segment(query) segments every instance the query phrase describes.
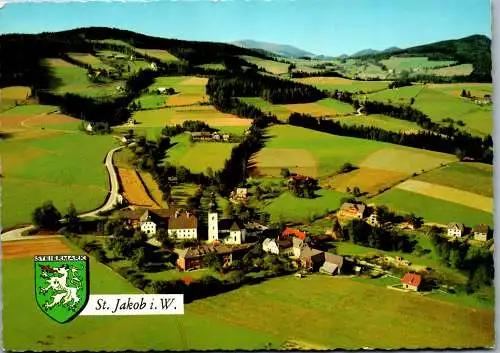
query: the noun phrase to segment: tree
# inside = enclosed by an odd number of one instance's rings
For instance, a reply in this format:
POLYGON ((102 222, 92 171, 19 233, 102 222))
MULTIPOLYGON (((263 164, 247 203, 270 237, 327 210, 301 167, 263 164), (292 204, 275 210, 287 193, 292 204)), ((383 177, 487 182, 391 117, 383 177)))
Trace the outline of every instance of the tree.
POLYGON ((168 249, 169 249, 173 248, 175 244, 174 240, 170 237, 167 230, 162 228, 158 229, 155 236, 156 240, 160 242, 162 246, 168 249))
POLYGON ((295 68, 296 70, 296 66, 295 63, 290 63, 288 67, 288 73, 290 76, 292 72, 295 68))
POLYGON ((255 196, 259 201, 261 200, 263 195, 263 191, 261 187, 258 185, 257 184, 255 191, 255 196))
POLYGON ((352 193, 354 197, 358 197, 361 196, 361 192, 359 187, 355 186, 352 190, 352 193))
POLYGON ((281 176, 282 176, 286 179, 291 175, 290 170, 287 168, 282 168, 281 171, 281 176))
POLYGON ((465 89, 463 89, 461 93, 461 97, 467 97, 467 94, 465 89))
POLYGON ((338 173, 347 173, 355 169, 356 169, 351 163, 347 162, 348 163, 344 163, 339 170, 338 173))
POLYGON ((147 260, 145 248, 144 247, 140 247, 136 249, 135 249, 133 253, 132 261, 135 267, 140 270, 144 269, 147 260))
POLYGON ((45 201, 43 205, 35 209, 32 215, 33 222, 38 228, 45 229, 54 230, 58 229, 60 224, 61 214, 53 204, 52 201, 45 201))
POLYGON ((67 214, 66 213, 65 218, 66 222, 68 231, 73 232, 78 232, 80 227, 80 221, 77 215, 77 212, 75 207, 73 203, 70 203, 67 214))
POLYGON ((204 256, 203 261, 204 265, 207 267, 220 272, 222 269, 222 263, 220 259, 215 252, 209 252, 204 256))

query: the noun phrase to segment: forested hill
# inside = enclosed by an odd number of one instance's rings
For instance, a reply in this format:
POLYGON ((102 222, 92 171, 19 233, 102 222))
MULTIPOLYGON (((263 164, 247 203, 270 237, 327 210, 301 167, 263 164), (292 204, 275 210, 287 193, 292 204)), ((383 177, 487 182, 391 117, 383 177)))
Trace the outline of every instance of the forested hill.
POLYGON ((68 52, 85 52, 92 53, 96 46, 95 41, 108 40, 125 42, 136 48, 151 49, 162 49, 167 50, 175 56, 186 61, 191 65, 197 65, 207 63, 222 63, 236 56, 243 55, 266 58, 264 53, 225 43, 189 41, 154 37, 141 34, 126 30, 102 27, 89 27, 57 32, 46 32, 38 34, 9 34, 0 36, 0 85, 30 85, 34 82, 41 82, 46 81, 45 74, 39 70, 39 62, 40 58, 57 57, 68 52))
POLYGON ((400 56, 404 55, 413 56, 424 56, 429 58, 429 60, 455 60, 460 64, 471 63, 474 69, 470 76, 482 81, 486 80, 491 82, 491 71, 492 67, 491 54, 491 39, 483 35, 473 35, 464 38, 453 40, 448 40, 402 49, 396 51, 376 53, 364 57, 369 57, 378 60, 383 60, 395 55, 400 56))

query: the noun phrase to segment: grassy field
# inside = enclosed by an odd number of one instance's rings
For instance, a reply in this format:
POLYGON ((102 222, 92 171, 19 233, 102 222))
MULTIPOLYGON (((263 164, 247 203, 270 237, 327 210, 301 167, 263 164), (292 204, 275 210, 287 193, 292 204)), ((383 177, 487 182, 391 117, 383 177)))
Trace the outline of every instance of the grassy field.
POLYGON ((368 93, 381 90, 387 89, 390 81, 366 81, 354 80, 337 77, 308 77, 306 78, 295 79, 295 81, 315 86, 319 89, 333 91, 337 89, 340 91, 347 91, 355 93, 358 92, 363 92, 368 93))
POLYGON ((249 127, 252 120, 239 118, 234 115, 222 113, 218 111, 212 106, 194 106, 192 107, 182 107, 158 109, 134 112, 134 117, 139 124, 139 127, 163 127, 166 125, 172 125, 181 124, 187 120, 201 120, 216 128, 224 126, 242 126, 249 127))
POLYGON ((278 62, 276 61, 263 59, 255 57, 249 56, 242 56, 243 59, 252 64, 254 64, 263 69, 273 74, 279 75, 287 73, 288 71, 289 64, 285 63, 278 62))
MULTIPOLYGON (((415 85, 391 90, 387 90, 371 94, 367 97, 372 100, 389 101, 393 103, 408 103, 412 97, 416 100, 413 106, 426 114, 434 121, 439 122, 443 119, 447 118, 451 118, 457 121, 462 120, 466 125, 465 129, 474 134, 481 135, 490 134, 492 130, 492 106, 480 106, 453 93, 461 90, 468 86, 458 85, 454 87, 449 85, 431 85, 429 86, 415 85)), ((483 85, 479 88, 484 89, 486 85, 483 85)))
POLYGON ((232 148, 237 144, 231 143, 207 142, 190 143, 188 134, 175 136, 172 140, 176 145, 167 150, 166 160, 175 165, 182 165, 189 169, 194 173, 205 172, 208 167, 210 167, 215 171, 221 169, 224 165, 225 160, 230 157, 232 148))
POLYGON ((194 196, 195 193, 198 188, 195 184, 184 183, 184 184, 175 185, 172 187, 171 194, 174 201, 178 206, 185 206, 187 205, 187 201, 189 197, 194 196))
MULTIPOLYGON (((430 250, 430 252, 424 255, 420 256, 410 253, 411 254, 395 251, 384 251, 360 245, 347 241, 335 242, 336 253, 340 255, 353 256, 369 256, 376 255, 395 257, 399 256, 408 261, 413 265, 418 266, 429 267, 444 274, 449 278, 459 283, 465 284, 467 282, 468 278, 466 274, 454 269, 448 267, 442 264, 431 243, 429 236, 422 234, 418 234, 416 238, 420 246, 424 249, 430 250)), ((472 303, 476 306, 484 306, 485 303, 477 300, 472 303)))
POLYGON ((83 133, 60 133, 53 135, 37 135, 30 139, 18 139, 6 140, 0 144, 0 153, 2 157, 3 181, 3 205, 2 226, 7 227, 22 223, 31 222, 31 212, 46 200, 52 200, 61 212, 65 213, 70 202, 74 203, 78 211, 92 210, 103 203, 108 191, 108 179, 106 170, 103 164, 103 160, 106 154, 115 144, 115 140, 108 136, 89 136, 83 133))
POLYGON ((89 81, 86 70, 77 66, 60 59, 49 58, 44 60, 44 65, 48 67, 52 77, 53 91, 58 94, 72 93, 90 97, 100 97, 117 96, 121 94, 116 88, 118 86, 123 86, 123 82, 120 81, 107 83, 93 83, 89 81))
POLYGON ((95 69, 99 68, 108 70, 112 70, 114 68, 113 67, 104 63, 97 57, 91 54, 87 53, 67 53, 69 57, 82 63, 90 65, 91 67, 95 69))
POLYGON ((444 76, 460 76, 462 75, 467 76, 471 74, 473 70, 473 65, 471 64, 459 64, 461 65, 456 65, 432 70, 431 72, 433 75, 444 76))
POLYGON ((139 53, 143 55, 149 56, 163 61, 166 62, 172 62, 179 61, 179 59, 167 51, 166 50, 154 49, 144 49, 136 48, 135 50, 139 53))
POLYGON ((489 165, 477 163, 472 163, 456 162, 434 171, 419 176, 414 179, 424 181, 440 185, 447 186, 489 197, 493 197, 493 167, 489 165))
POLYGON ((452 202, 486 212, 492 213, 493 209, 493 199, 489 197, 484 196, 447 186, 440 185, 418 180, 407 180, 395 187, 399 189, 408 191, 446 201, 452 202))
MULTIPOLYGON (((3 315, 4 328, 3 333, 4 347, 9 350, 60 351, 87 350, 91 351, 104 350, 108 351, 135 350, 193 350, 216 349, 220 350, 277 348, 282 345, 283 339, 269 334, 227 322, 221 318, 207 317, 196 313, 187 305, 183 316, 166 315, 162 316, 81 316, 70 322, 62 325, 50 319, 38 308, 33 296, 33 258, 29 257, 2 261, 3 299, 4 306, 3 315)), ((90 266, 90 290, 92 294, 136 294, 140 292, 110 269, 91 259, 90 266)))
POLYGON ((420 69, 421 72, 425 69, 431 69, 445 66, 450 65, 456 63, 453 61, 436 61, 430 60, 426 57, 392 57, 385 60, 381 60, 381 63, 385 65, 389 70, 394 70, 398 72, 405 70, 407 71, 420 69))
POLYGON ((404 190, 396 189, 392 189, 370 200, 377 204, 383 204, 394 210, 408 213, 412 212, 424 218, 424 221, 438 223, 446 224, 450 222, 461 222, 469 226, 473 226, 477 224, 482 223, 493 225, 493 215, 489 213, 455 203, 446 201, 404 190))
POLYGON ((278 125, 267 129, 267 139, 265 147, 253 157, 252 162, 256 163, 256 175, 269 175, 274 176, 279 175, 281 168, 289 168, 293 171, 316 177, 323 177, 337 172, 341 165, 347 162, 363 167, 401 172, 408 174, 425 169, 433 168, 456 159, 455 157, 445 154, 409 148, 376 141, 347 137, 343 137, 288 125, 278 125))
POLYGON ((357 115, 333 118, 333 120, 337 121, 350 126, 352 125, 371 126, 391 131, 398 132, 402 131, 409 132, 417 132, 423 129, 415 123, 410 121, 397 119, 385 115, 375 114, 371 114, 373 115, 359 116, 357 115))
POLYGON ((319 275, 313 275, 306 278, 285 277, 277 278, 255 286, 246 286, 235 291, 193 303, 189 306, 190 310, 204 316, 224 319, 228 322, 291 340, 303 341, 305 346, 321 347, 325 349, 359 349, 366 347, 391 349, 412 348, 456 348, 491 346, 494 340, 494 315, 492 310, 465 308, 429 298, 413 293, 404 293, 381 288, 378 286, 359 282, 348 278, 338 278, 319 275))
POLYGON ((270 214, 272 223, 277 221, 310 223, 313 217, 324 215, 339 208, 341 198, 348 195, 340 192, 321 189, 316 192, 317 197, 312 199, 298 198, 288 192, 283 193, 277 198, 271 200, 265 204, 264 210, 270 214))
POLYGON ((277 116, 281 121, 287 121, 291 113, 291 111, 287 109, 282 105, 275 105, 270 103, 262 98, 258 97, 241 97, 240 100, 246 103, 256 106, 264 112, 268 112, 273 114, 277 116))

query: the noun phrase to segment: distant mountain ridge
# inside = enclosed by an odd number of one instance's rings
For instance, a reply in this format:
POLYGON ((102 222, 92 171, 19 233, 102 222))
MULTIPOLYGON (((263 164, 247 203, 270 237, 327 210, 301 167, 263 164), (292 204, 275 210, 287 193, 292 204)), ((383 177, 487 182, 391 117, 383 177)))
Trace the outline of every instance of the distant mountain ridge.
POLYGON ((291 58, 308 57, 316 57, 316 55, 312 53, 290 45, 264 42, 248 39, 244 39, 246 40, 241 40, 229 43, 237 46, 248 49, 261 50, 277 55, 283 56, 291 58))
POLYGON ((367 56, 369 55, 381 53, 389 53, 401 50, 401 48, 395 47, 391 47, 384 50, 365 49, 357 52, 351 55, 350 57, 356 58, 357 57, 367 56))

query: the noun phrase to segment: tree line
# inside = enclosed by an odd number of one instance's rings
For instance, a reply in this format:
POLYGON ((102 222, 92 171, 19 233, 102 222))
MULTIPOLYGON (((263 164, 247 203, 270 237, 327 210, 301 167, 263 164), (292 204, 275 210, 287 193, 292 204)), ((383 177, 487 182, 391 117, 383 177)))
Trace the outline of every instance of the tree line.
POLYGON ((207 96, 215 97, 215 101, 221 101, 228 100, 232 97, 260 97, 274 104, 281 104, 304 103, 313 102, 326 97, 326 93, 313 86, 299 83, 292 81, 279 79, 279 78, 257 74, 253 72, 246 72, 234 77, 221 77, 211 77, 208 82, 206 88, 207 96))

